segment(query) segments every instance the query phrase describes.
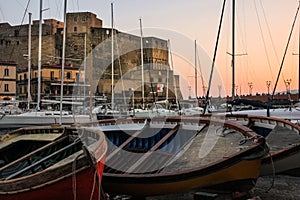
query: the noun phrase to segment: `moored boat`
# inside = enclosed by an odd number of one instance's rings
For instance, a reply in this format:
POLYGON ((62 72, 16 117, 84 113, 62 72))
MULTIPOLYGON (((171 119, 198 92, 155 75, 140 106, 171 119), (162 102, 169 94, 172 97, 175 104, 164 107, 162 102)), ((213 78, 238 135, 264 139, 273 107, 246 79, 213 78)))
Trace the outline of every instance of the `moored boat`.
POLYGON ((267 148, 264 143, 264 139, 248 128, 239 124, 230 121, 214 120, 196 117, 192 118, 177 117, 157 118, 141 118, 109 120, 102 120, 93 125, 104 132, 107 138, 108 146, 108 150, 106 162, 103 175, 103 187, 105 191, 111 194, 123 194, 135 196, 147 196, 174 193, 187 191, 198 188, 207 188, 220 189, 230 191, 247 191, 251 189, 259 175, 261 158, 266 154, 267 148), (126 125, 127 129, 123 129, 126 125))
POLYGON ((32 127, 19 129, 2 136, 0 139, 0 200, 23 199, 37 200, 44 199, 98 199, 101 194, 100 189, 101 178, 104 164, 107 147, 104 134, 99 130, 66 126, 46 126, 42 127, 32 127))
POLYGON ((300 134, 300 127, 292 122, 278 118, 261 116, 241 115, 225 115, 227 120, 233 120, 242 124, 250 128, 258 134, 266 138, 266 141, 270 149, 270 153, 266 157, 262 159, 261 175, 268 175, 284 173, 300 174, 300 134))
POLYGON ((34 111, 30 112, 26 112, 21 114, 9 115, 0 115, 0 124, 1 128, 15 128, 13 129, 32 126, 44 126, 51 125, 57 123, 59 123, 61 117, 62 121, 62 125, 70 125, 79 122, 86 122, 90 121, 90 119, 89 115, 78 115, 72 114, 66 111, 63 111, 61 115, 59 111, 34 111))

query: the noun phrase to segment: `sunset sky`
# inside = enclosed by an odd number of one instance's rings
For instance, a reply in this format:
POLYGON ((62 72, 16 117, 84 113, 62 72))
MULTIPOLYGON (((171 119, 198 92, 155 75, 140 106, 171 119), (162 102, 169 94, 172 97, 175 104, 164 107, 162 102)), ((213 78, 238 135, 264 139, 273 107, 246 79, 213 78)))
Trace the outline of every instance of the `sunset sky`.
MULTIPOLYGON (((194 42, 196 39, 198 46, 198 55, 200 59, 198 66, 199 75, 201 70, 206 87, 208 82, 211 65, 209 61, 213 56, 223 0, 194 0, 182 1, 176 0, 114 0, 114 17, 115 27, 121 31, 130 33, 139 34, 139 19, 142 17, 144 36, 156 36, 165 39, 170 39, 174 65, 174 70, 181 76, 185 95, 194 94, 194 42)), ((248 82, 253 84, 252 94, 258 92, 267 92, 266 81, 271 81, 271 91, 273 89, 294 19, 299 4, 299 0, 236 0, 236 22, 235 53, 243 56, 236 56, 235 69, 237 90, 238 94, 249 94, 248 82)), ((232 0, 227 0, 216 61, 216 74, 220 76, 213 79, 212 94, 218 96, 218 86, 220 86, 222 95, 231 95, 231 57, 228 53, 232 51, 231 25, 232 13, 232 0)), ((298 55, 292 54, 298 54, 300 21, 297 19, 276 91, 285 90, 284 80, 291 80, 291 89, 298 89, 298 55)), ((67 11, 72 12, 87 11, 95 13, 97 17, 103 20, 104 27, 110 27, 111 21, 110 5, 112 1, 104 0, 69 0, 67 11)), ((0 22, 7 22, 13 25, 21 24, 28 0, 12 0, 8 1, 0 0, 0 22)), ((53 18, 63 21, 63 0, 43 0, 43 8, 51 8, 43 13, 43 18, 53 18)), ((31 0, 28 9, 33 15, 34 20, 39 20, 39 0, 31 0)), ((198 95, 203 95, 201 76, 198 76, 198 95)), ((28 14, 25 14, 24 24, 28 24, 28 14)))

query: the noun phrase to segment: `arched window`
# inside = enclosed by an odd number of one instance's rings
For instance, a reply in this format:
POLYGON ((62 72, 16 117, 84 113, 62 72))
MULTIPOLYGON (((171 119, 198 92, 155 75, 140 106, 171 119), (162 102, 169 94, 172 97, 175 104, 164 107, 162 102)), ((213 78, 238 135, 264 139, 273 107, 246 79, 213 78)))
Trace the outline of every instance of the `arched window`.
POLYGON ((10 69, 6 68, 4 70, 4 76, 9 76, 9 70, 10 69))

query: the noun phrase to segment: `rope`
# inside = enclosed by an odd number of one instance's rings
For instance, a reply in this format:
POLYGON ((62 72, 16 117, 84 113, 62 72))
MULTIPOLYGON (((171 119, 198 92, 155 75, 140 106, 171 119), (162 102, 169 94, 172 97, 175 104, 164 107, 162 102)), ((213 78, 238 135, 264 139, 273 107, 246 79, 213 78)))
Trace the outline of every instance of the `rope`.
POLYGON ((271 100, 274 100, 274 97, 277 86, 279 79, 283 66, 285 59, 288 48, 290 42, 294 27, 298 14, 300 6, 300 4, 297 9, 296 13, 291 29, 288 39, 288 40, 284 53, 282 61, 280 67, 277 77, 274 87, 272 94, 272 96, 271 100))
POLYGON ((273 187, 275 182, 275 177, 276 171, 275 173, 276 169, 275 171, 275 166, 270 152, 268 153, 271 161, 272 171, 272 179, 270 187, 266 190, 266 193, 270 191, 273 187))
POLYGON ((76 190, 77 185, 76 184, 76 162, 80 155, 81 157, 81 154, 80 154, 76 156, 72 164, 72 183, 73 199, 75 200, 77 199, 76 190))
MULTIPOLYGON (((95 189, 96 181, 97 177, 97 173, 98 172, 94 171, 94 180, 93 178, 94 182, 93 180, 93 185, 90 197, 90 200, 94 199, 93 198, 93 196, 95 189)), ((100 200, 100 194, 99 197, 98 197, 100 200)), ((99 192, 100 193, 100 189, 99 192)))
POLYGON ((239 141, 239 145, 243 145, 244 144, 248 141, 261 138, 263 136, 256 135, 251 137, 246 137, 239 141))

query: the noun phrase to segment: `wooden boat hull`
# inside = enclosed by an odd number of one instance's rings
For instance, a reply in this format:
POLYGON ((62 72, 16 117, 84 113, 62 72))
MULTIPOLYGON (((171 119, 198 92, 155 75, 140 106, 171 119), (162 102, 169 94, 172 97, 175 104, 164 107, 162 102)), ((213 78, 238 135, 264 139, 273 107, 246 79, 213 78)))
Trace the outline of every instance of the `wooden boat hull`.
POLYGON ((300 126, 297 125, 286 120, 281 119, 272 117, 257 116, 243 115, 228 115, 222 116, 227 118, 238 122, 250 128, 262 136, 266 137, 266 141, 270 148, 270 153, 265 156, 262 160, 261 172, 260 173, 261 176, 286 173, 299 174, 300 172, 300 134, 300 126))
MULTIPOLYGON (((178 156, 169 155, 175 149, 181 149, 177 146, 185 146, 185 141, 190 140, 185 138, 189 135, 193 138, 191 144, 187 145, 191 152, 199 147, 197 142, 203 136, 192 136, 193 131, 200 129, 205 130, 200 124, 211 125, 230 128, 242 132, 251 137, 256 137, 250 129, 239 124, 208 120, 200 118, 188 119, 176 117, 171 117, 164 119, 149 119, 154 125, 160 126, 160 122, 165 126, 173 127, 167 131, 163 128, 159 134, 163 133, 160 137, 156 134, 152 137, 146 137, 152 135, 153 129, 147 129, 147 125, 141 130, 135 130, 129 137, 121 131, 117 132, 115 123, 120 123, 120 126, 125 126, 127 120, 119 120, 115 122, 107 120, 101 121, 98 123, 103 124, 108 143, 107 161, 104 169, 102 185, 105 191, 112 194, 125 194, 135 196, 146 196, 159 195, 182 192, 198 188, 221 188, 230 191, 249 191, 254 185, 259 175, 261 163, 261 159, 266 153, 265 141, 258 138, 253 144, 226 156, 220 155, 215 155, 216 159, 212 161, 207 160, 205 164, 188 167, 178 159, 189 160, 184 158, 190 151, 186 150, 174 163, 168 164, 162 164, 163 168, 155 169, 157 163, 164 162, 164 160, 171 160, 178 156), (127 151, 132 151, 137 152, 151 148, 150 152, 145 152, 140 155, 126 156, 127 151), (112 132, 107 131, 110 122, 112 127, 112 132), (155 145, 160 146, 161 150, 155 149, 155 145), (110 149, 114 145, 118 147, 114 150, 110 149), (195 129, 190 133, 187 128, 195 129), (170 140, 161 138, 170 137, 170 140), (178 126, 185 127, 181 130, 178 126), (173 133, 177 135, 172 138, 173 133), (171 152, 168 153, 167 147, 171 152), (167 144, 166 148, 163 144, 167 144), (146 135, 143 135, 143 130, 146 135), (152 142, 157 139, 158 141, 152 142)), ((222 137, 220 144, 227 139, 226 136, 222 137)), ((138 119, 134 119, 134 124, 138 123, 138 119)), ((141 119, 140 124, 143 124, 145 119, 141 119)), ((216 153, 222 151, 222 146, 216 153)), ((239 139, 234 141, 238 143, 239 139)))
MULTIPOLYGON (((104 135, 99 131, 86 128, 84 134, 97 134, 99 137, 91 149, 96 148, 94 152, 96 160, 95 166, 93 168, 88 155, 86 155, 80 151, 67 157, 67 160, 62 160, 56 164, 40 171, 26 175, 9 178, 11 176, 6 176, 2 179, 0 179, 0 200, 11 200, 24 199, 33 200, 44 199, 48 200, 53 199, 100 199, 101 191, 100 189, 105 160, 105 155, 107 147, 104 135)), ((71 130, 76 132, 76 128, 72 126, 71 130)), ((26 155, 17 159, 22 160, 26 155)), ((35 127, 30 130, 35 132, 35 127)), ((47 134, 51 128, 45 131, 47 134)))
POLYGON ((262 176, 276 174, 284 174, 282 173, 296 175, 298 174, 299 177, 300 169, 300 161, 299 163, 300 157, 300 147, 299 145, 297 146, 293 146, 289 148, 288 147, 270 155, 266 157, 262 160, 262 165, 260 175, 262 176))
POLYGON ((51 200, 55 199, 59 200, 72 199, 75 197, 78 199, 92 199, 94 200, 99 199, 100 194, 99 191, 99 187, 98 183, 95 183, 95 174, 92 169, 88 168, 76 173, 75 177, 77 178, 74 182, 73 178, 73 174, 70 174, 61 180, 57 180, 56 182, 47 184, 38 188, 27 189, 16 193, 0 194, 0 200, 18 200, 22 199, 31 200, 40 200, 42 199, 47 200, 51 200), (76 187, 73 187, 75 183, 76 187), (75 190, 73 194, 73 189, 75 190))
POLYGON ((126 194, 136 196, 149 196, 182 192, 200 188, 206 188, 215 189, 217 185, 219 191, 221 189, 227 191, 248 191, 253 188, 259 175, 260 164, 260 160, 254 160, 250 161, 243 161, 226 168, 207 174, 202 174, 198 171, 190 174, 186 173, 181 176, 176 175, 164 176, 160 177, 154 176, 153 177, 149 176, 129 176, 125 178, 124 177, 112 176, 104 173, 103 182, 103 186, 106 192, 114 194, 126 194), (229 183, 231 187, 227 187, 229 183))

